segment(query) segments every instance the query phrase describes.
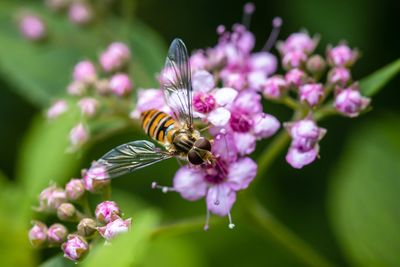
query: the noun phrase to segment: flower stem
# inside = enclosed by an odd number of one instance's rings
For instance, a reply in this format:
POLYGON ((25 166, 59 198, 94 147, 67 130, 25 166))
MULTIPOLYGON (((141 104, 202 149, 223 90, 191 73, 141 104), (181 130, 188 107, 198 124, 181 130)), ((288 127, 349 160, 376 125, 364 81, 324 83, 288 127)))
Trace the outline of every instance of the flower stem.
POLYGON ((245 211, 248 216, 245 217, 253 221, 254 225, 258 227, 268 238, 272 238, 284 247, 305 264, 311 267, 333 267, 334 265, 329 262, 323 257, 319 255, 316 251, 294 233, 275 218, 265 209, 261 205, 254 197, 247 197, 243 206, 248 207, 245 211))

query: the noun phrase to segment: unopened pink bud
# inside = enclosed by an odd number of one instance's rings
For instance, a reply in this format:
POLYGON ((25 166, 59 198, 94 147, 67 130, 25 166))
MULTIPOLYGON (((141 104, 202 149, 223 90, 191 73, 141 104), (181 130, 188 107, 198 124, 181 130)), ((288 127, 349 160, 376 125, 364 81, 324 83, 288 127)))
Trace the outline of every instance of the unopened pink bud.
POLYGON ((111 79, 109 84, 110 88, 110 89, 115 95, 120 96, 124 96, 129 95, 132 90, 132 85, 131 80, 130 80, 128 75, 123 73, 118 73, 120 74, 115 74, 111 79))
POLYGON ((95 80, 96 76, 96 70, 92 62, 85 60, 86 61, 82 61, 75 65, 73 73, 73 76, 74 80, 78 81, 87 82, 92 82, 95 80))
POLYGON ((357 50, 353 50, 345 44, 341 44, 337 46, 332 48, 328 48, 327 53, 328 62, 333 66, 340 66, 349 67, 353 65, 358 58, 359 54, 357 50))
POLYGON ((77 227, 77 228, 79 235, 86 237, 90 236, 96 231, 96 227, 97 227, 96 223, 93 219, 89 218, 83 218, 79 223, 77 227))
POLYGON ((107 223, 111 222, 113 214, 114 215, 120 215, 120 210, 117 204, 113 201, 104 201, 97 205, 95 212, 96 217, 100 222, 104 222, 107 223))
POLYGON ((314 51, 319 41, 319 37, 315 37, 311 38, 307 33, 301 32, 297 32, 299 33, 294 33, 289 36, 286 41, 278 43, 277 47, 281 54, 285 55, 291 51, 301 51, 307 54, 309 54, 314 51))
POLYGON ((297 87, 305 83, 306 82, 308 77, 307 76, 305 72, 299 69, 290 69, 285 75, 285 79, 286 81, 289 85, 297 87))
POLYGON ((33 247, 41 247, 46 243, 47 239, 47 228, 45 224, 41 222, 35 221, 32 222, 33 225, 31 229, 29 231, 29 240, 30 242, 33 247))
POLYGON ((351 75, 349 70, 347 68, 343 67, 336 67, 332 69, 331 69, 328 74, 328 81, 330 84, 342 86, 346 86, 351 79, 351 75))
POLYGON ((86 86, 84 82, 80 81, 72 81, 67 87, 67 91, 69 95, 76 96, 81 96, 85 93, 86 89, 86 86))
POLYGON ((304 65, 307 60, 307 56, 303 51, 299 50, 293 50, 295 51, 290 51, 284 55, 282 61, 283 67, 287 69, 298 68, 304 65))
POLYGON ((82 145, 88 140, 89 136, 89 135, 85 127, 82 123, 80 123, 74 127, 70 132, 69 138, 70 136, 70 142, 73 147, 78 147, 82 145))
POLYGON ((65 189, 66 195, 69 200, 77 200, 82 197, 85 192, 84 184, 82 179, 72 179, 66 184, 65 189))
POLYGON ((75 220, 76 216, 76 209, 73 204, 69 203, 64 203, 60 205, 57 210, 57 215, 60 220, 65 221, 71 221, 75 220))
POLYGON ((81 99, 78 103, 78 105, 81 111, 81 114, 85 116, 90 117, 94 116, 96 112, 99 105, 99 103, 96 99, 88 97, 81 99))
POLYGON ((57 118, 68 110, 68 105, 66 101, 62 100, 58 100, 53 103, 53 105, 48 109, 47 114, 47 118, 52 119, 57 118))
POLYGON ((271 99, 277 99, 281 97, 287 90, 288 89, 288 85, 286 81, 280 76, 276 75, 267 79, 263 87, 262 94, 263 92, 264 97, 271 99))
POLYGON ((310 73, 317 74, 318 74, 324 71, 326 67, 326 63, 324 59, 319 55, 312 55, 308 60, 306 64, 307 69, 310 73))
POLYGON ((104 166, 95 162, 94 162, 91 167, 87 170, 83 170, 82 173, 83 180, 86 191, 87 190, 93 193, 95 193, 101 191, 104 187, 108 186, 110 182, 108 179, 108 175, 106 170, 104 166))
POLYGON ((319 104, 322 99, 323 99, 324 95, 325 94, 323 85, 319 83, 308 83, 310 84, 305 84, 299 87, 299 92, 300 100, 303 102, 307 103, 309 106, 314 107, 319 104))
POLYGON ((61 188, 56 187, 55 185, 51 185, 43 190, 40 194, 39 199, 40 205, 39 210, 42 211, 55 212, 60 205, 65 202, 66 202, 66 195, 65 191, 61 188))
POLYGON ((84 2, 76 1, 74 1, 70 6, 69 8, 68 15, 71 22, 77 24, 82 25, 87 24, 91 21, 93 17, 93 13, 92 9, 89 5, 84 2))
POLYGON ((370 103, 370 99, 362 96, 359 91, 352 88, 348 88, 343 90, 335 97, 334 105, 336 109, 337 110, 344 115, 350 117, 354 117, 358 116, 360 112, 364 110, 369 104, 370 103))
POLYGON ((52 225, 48 228, 47 234, 48 236, 48 240, 51 245, 58 245, 62 243, 66 240, 68 234, 68 230, 67 229, 64 225, 57 223, 52 225))
POLYGON ((122 233, 124 233, 128 231, 131 224, 132 219, 131 218, 124 220, 118 217, 114 220, 108 223, 106 226, 102 227, 98 227, 98 232, 107 240, 109 240, 118 235, 122 233))
POLYGON ((62 244, 62 249, 64 253, 64 257, 65 257, 71 260, 76 261, 80 260, 86 255, 89 250, 89 246, 86 240, 82 237, 78 235, 69 235, 66 242, 62 244))
POLYGON ((110 72, 119 70, 126 66, 129 62, 131 58, 131 55, 129 47, 125 44, 121 42, 115 42, 110 44, 106 50, 101 54, 100 58, 100 62, 103 68, 106 72, 110 72))
POLYGON ((25 38, 34 41, 38 41, 43 39, 46 35, 46 26, 40 17, 35 15, 25 15, 20 19, 19 23, 19 27, 21 32, 25 38))

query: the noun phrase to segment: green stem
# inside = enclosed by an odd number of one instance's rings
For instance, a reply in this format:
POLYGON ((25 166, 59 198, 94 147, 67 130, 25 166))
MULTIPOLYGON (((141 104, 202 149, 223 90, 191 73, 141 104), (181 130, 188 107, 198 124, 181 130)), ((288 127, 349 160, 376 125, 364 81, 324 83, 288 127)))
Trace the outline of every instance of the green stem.
POLYGON ((321 256, 311 247, 294 233, 275 218, 265 209, 261 205, 254 197, 247 197, 245 200, 244 206, 248 207, 245 211, 248 216, 245 217, 254 222, 254 225, 258 227, 261 233, 267 236, 267 238, 272 238, 284 247, 305 264, 311 267, 333 267, 334 265, 329 262, 323 257, 321 256))
POLYGON ((80 203, 82 207, 84 215, 87 217, 92 217, 92 213, 93 214, 90 206, 88 197, 87 193, 81 198, 80 203))
POLYGON ((111 183, 108 183, 104 188, 102 194, 103 192, 102 198, 103 196, 103 200, 110 200, 111 198, 112 192, 111 187, 111 183))

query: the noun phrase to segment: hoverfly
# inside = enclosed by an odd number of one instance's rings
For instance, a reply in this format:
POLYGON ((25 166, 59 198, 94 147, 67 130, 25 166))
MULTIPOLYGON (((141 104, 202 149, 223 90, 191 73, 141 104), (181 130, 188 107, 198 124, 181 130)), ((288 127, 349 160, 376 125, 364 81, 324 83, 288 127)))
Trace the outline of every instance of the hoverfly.
POLYGON ((160 84, 165 96, 166 102, 172 111, 173 115, 172 117, 165 112, 154 109, 144 111, 141 115, 141 125, 145 132, 155 141, 164 146, 165 150, 158 149, 152 142, 145 140, 138 140, 123 144, 111 150, 98 160, 97 163, 104 167, 108 175, 108 179, 123 175, 153 164, 160 161, 174 157, 185 160, 194 165, 199 165, 203 163, 211 164, 214 160, 214 156, 211 152, 211 142, 205 138, 201 136, 199 131, 194 128, 193 121, 192 94, 191 72, 187 50, 185 45, 182 40, 177 38, 173 40, 170 46, 163 71, 161 72, 160 84))

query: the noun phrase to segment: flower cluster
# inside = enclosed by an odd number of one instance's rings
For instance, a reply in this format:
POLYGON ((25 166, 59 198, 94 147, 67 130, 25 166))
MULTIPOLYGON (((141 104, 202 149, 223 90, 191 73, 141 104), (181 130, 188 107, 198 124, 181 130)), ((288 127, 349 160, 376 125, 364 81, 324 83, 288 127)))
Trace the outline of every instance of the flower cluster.
POLYGON ((88 193, 92 193, 94 189, 99 190, 105 186, 93 188, 93 184, 87 183, 90 178, 85 170, 83 179, 71 179, 63 188, 52 185, 46 188, 40 193, 39 200, 39 206, 36 210, 48 216, 56 216, 60 222, 54 223, 48 227, 43 222, 37 221, 32 222, 33 225, 28 234, 31 245, 37 248, 54 247, 61 247, 65 257, 71 260, 76 261, 80 260, 88 253, 91 241, 100 236, 108 242, 117 235, 129 230, 131 223, 131 218, 126 219, 122 219, 120 209, 116 203, 112 201, 103 201, 97 205, 94 214, 92 213, 88 201, 88 193))
POLYGON ((351 48, 344 43, 327 48, 325 58, 320 55, 313 54, 319 42, 319 36, 311 37, 305 32, 292 33, 285 41, 277 42, 277 48, 280 53, 282 65, 287 72, 283 75, 275 75, 267 79, 263 86, 262 93, 266 99, 277 101, 291 101, 309 115, 297 121, 286 123, 286 128, 292 139, 291 145, 286 158, 289 164, 295 168, 300 168, 314 161, 318 155, 319 149, 318 142, 325 134, 326 130, 318 127, 311 114, 318 111, 323 104, 334 109, 343 116, 356 117, 368 106, 370 99, 362 96, 357 83, 352 80, 351 73, 351 68, 358 58, 358 51, 351 48), (333 100, 328 99, 333 91, 333 100))
MULTIPOLYGON (((75 150, 87 142, 89 138, 89 130, 87 125, 92 118, 110 115, 118 115, 117 113, 124 113, 124 109, 129 110, 130 105, 128 99, 133 88, 133 83, 127 73, 127 70, 131 56, 130 50, 126 44, 119 42, 115 42, 110 44, 104 52, 99 57, 99 64, 95 65, 91 60, 83 60, 75 65, 72 76, 73 80, 67 87, 67 93, 71 96, 77 99, 75 103, 81 114, 81 120, 70 132, 70 136, 71 150, 75 150), (110 107, 118 106, 118 109, 110 107)), ((67 100, 56 100, 47 112, 47 118, 53 119, 59 116, 68 110, 69 106, 67 100)))

